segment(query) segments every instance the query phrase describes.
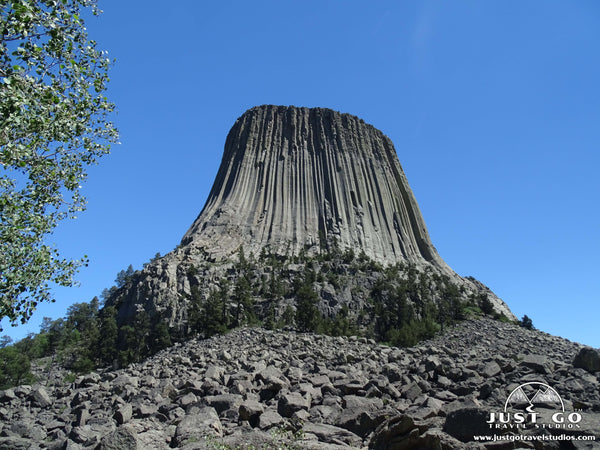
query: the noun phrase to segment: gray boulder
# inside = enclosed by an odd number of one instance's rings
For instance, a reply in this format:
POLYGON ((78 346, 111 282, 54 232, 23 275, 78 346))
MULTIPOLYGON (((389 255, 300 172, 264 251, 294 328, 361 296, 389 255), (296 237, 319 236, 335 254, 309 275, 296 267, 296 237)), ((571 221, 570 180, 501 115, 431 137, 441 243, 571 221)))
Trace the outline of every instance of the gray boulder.
POLYGON ((589 347, 583 347, 578 353, 575 357, 573 361, 573 367, 581 368, 591 373, 595 372, 600 371, 600 351, 589 347))
POLYGON ((391 418, 382 423, 376 430, 369 443, 369 448, 375 450, 392 450, 415 449, 421 449, 436 450, 441 449, 439 437, 434 435, 426 434, 422 436, 421 431, 412 418, 406 415, 400 415, 391 418))
POLYGON ((36 405, 43 408, 52 405, 52 400, 50 396, 44 387, 40 386, 37 386, 32 389, 30 396, 36 405))
POLYGON ((259 417, 264 411, 265 409, 264 405, 256 400, 249 399, 240 404, 239 409, 239 416, 240 420, 245 420, 250 422, 253 427, 257 426, 259 417))
POLYGON ((211 407, 204 407, 200 409, 196 409, 188 415, 186 415, 176 427, 175 435, 172 442, 177 446, 182 446, 190 441, 198 441, 202 440, 208 436, 215 436, 219 437, 223 436, 223 429, 218 415, 215 409, 211 407))
POLYGON ((536 372, 542 374, 549 374, 553 372, 554 366, 553 362, 545 355, 527 354, 529 355, 525 355, 520 363, 521 366, 524 366, 532 369, 536 372))
POLYGON ((118 408, 113 417, 117 422, 119 424, 124 424, 130 421, 132 417, 133 412, 132 405, 130 404, 125 404, 118 408))
POLYGON ((28 439, 23 438, 15 436, 9 436, 7 437, 0 437, 0 450, 25 450, 31 448, 32 442, 28 439))
POLYGON ((485 435, 490 433, 489 425, 485 422, 489 419, 489 411, 482 408, 470 407, 468 408, 463 408, 451 411, 447 416, 444 427, 444 431, 461 441, 466 442, 474 440, 474 435, 485 435))
POLYGON ((362 438, 355 434, 345 429, 337 427, 332 425, 307 423, 303 428, 303 432, 312 434, 318 437, 320 442, 323 442, 331 444, 346 445, 353 447, 358 447, 362 446, 362 438))
POLYGON ((263 413, 259 416, 257 427, 262 430, 266 430, 276 426, 278 426, 284 422, 284 418, 275 410, 268 409, 263 413))
POLYGON ((119 427, 114 431, 104 436, 101 440, 96 450, 138 450, 139 446, 136 437, 135 432, 126 427, 119 427))
POLYGON ((281 416, 290 418, 296 412, 302 410, 308 410, 309 406, 309 402, 298 392, 291 392, 281 396, 278 402, 278 412, 281 416))

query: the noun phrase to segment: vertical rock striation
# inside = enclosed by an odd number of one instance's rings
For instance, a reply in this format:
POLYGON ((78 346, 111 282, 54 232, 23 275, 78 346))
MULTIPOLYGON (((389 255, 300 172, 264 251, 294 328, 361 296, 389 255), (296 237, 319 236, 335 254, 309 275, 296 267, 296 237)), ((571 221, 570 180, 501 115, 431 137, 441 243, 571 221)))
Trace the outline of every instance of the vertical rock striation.
POLYGON ((234 253, 240 246, 257 253, 264 248, 274 253, 289 251, 295 254, 302 249, 315 250, 326 243, 336 242, 340 247, 363 251, 370 257, 383 263, 408 262, 418 263, 427 262, 445 271, 449 270, 432 244, 421 214, 390 139, 381 132, 357 117, 322 108, 303 108, 266 105, 252 108, 238 119, 227 137, 223 159, 215 182, 204 209, 184 237, 182 243, 202 246, 213 255, 224 256, 234 253))

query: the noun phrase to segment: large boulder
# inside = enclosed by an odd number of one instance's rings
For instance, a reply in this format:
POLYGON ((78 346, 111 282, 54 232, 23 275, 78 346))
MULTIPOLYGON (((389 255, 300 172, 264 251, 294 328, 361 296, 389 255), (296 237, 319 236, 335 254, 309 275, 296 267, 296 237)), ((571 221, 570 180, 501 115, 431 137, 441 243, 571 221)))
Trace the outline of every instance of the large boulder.
POLYGON ((489 419, 489 413, 486 409, 475 407, 468 407, 451 411, 447 416, 444 427, 444 431, 454 437, 461 441, 466 442, 474 440, 474 436, 485 435, 490 433, 489 425, 485 422, 489 419))
POLYGON ((600 371, 600 351, 589 347, 583 347, 575 357, 573 361, 573 367, 581 368, 589 372, 595 372, 600 371))
POLYGON ((136 437, 135 432, 126 427, 119 427, 114 431, 104 436, 101 440, 96 450, 138 450, 139 446, 136 437))
POLYGON ((440 436, 431 432, 424 427, 424 433, 420 428, 410 416, 406 415, 400 415, 387 420, 378 427, 371 438, 369 444, 369 448, 375 450, 403 450, 418 449, 441 450, 440 436))
POLYGON ((211 407, 204 407, 200 409, 195 409, 189 414, 185 416, 177 426, 173 440, 173 444, 180 447, 191 441, 196 442, 204 439, 209 436, 215 437, 219 437, 223 436, 223 429, 218 415, 215 409, 211 407))

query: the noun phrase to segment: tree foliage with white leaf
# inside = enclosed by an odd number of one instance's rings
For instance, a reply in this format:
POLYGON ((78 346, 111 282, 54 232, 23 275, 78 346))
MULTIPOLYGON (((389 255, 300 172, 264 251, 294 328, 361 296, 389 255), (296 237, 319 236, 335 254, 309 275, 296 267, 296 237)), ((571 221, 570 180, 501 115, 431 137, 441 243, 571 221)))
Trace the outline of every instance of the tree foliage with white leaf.
POLYGON ((53 301, 50 289, 52 283, 64 286, 73 286, 75 273, 86 261, 86 257, 71 260, 60 256, 57 248, 47 242, 59 222, 68 218, 75 218, 77 213, 85 209, 85 200, 79 191, 86 176, 86 167, 96 163, 99 158, 109 153, 110 147, 119 137, 109 118, 115 107, 105 96, 110 60, 87 35, 83 15, 100 14, 95 0, 0 0, 0 318, 7 317, 13 325, 28 320, 40 301, 53 301))

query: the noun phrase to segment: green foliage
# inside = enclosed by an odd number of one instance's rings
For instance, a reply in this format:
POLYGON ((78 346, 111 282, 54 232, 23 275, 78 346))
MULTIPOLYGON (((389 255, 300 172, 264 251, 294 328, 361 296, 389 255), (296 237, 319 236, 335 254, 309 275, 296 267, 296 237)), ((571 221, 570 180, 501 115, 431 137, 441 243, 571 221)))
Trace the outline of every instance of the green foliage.
POLYGON ((234 285, 233 299, 236 305, 234 313, 234 326, 239 326, 248 322, 252 323, 256 321, 256 318, 253 309, 253 302, 251 286, 247 276, 239 276, 234 285))
POLYGON ((355 253, 353 249, 351 248, 347 248, 344 252, 342 256, 343 261, 345 264, 349 264, 353 262, 355 258, 355 253))
POLYGON ((508 318, 505 314, 501 313, 496 317, 500 322, 509 323, 514 323, 516 322, 508 318))
POLYGON ((49 355, 49 344, 47 335, 30 333, 23 339, 14 344, 14 347, 18 349, 22 353, 27 355, 30 360, 43 357, 49 355))
POLYGON ((265 317, 263 320, 263 325, 266 329, 271 330, 273 330, 277 328, 276 308, 274 303, 272 303, 268 306, 265 317))
POLYGON ((130 325, 126 325, 119 328, 119 332, 118 339, 120 351, 118 353, 118 362, 121 367, 127 366, 128 364, 137 361, 140 350, 139 342, 137 340, 137 336, 135 328, 130 325))
POLYGON ((30 361, 28 355, 22 352, 15 346, 10 346, 0 349, 0 389, 5 389, 17 385, 29 383, 35 381, 30 371, 30 361))
POLYGON ((487 315, 493 315, 495 311, 492 303, 489 299, 488 295, 482 292, 479 296, 478 300, 478 304, 482 312, 487 315))
MULTIPOLYGON (((173 344, 168 325, 158 317, 152 318, 142 309, 137 312, 133 321, 119 327, 117 323, 117 310, 112 306, 106 306, 95 314, 93 319, 88 320, 88 327, 84 328, 78 341, 68 347, 77 351, 77 356, 70 362, 63 357, 65 367, 77 373, 85 373, 99 366, 104 366, 113 364, 115 360, 122 366, 138 361, 173 344)), ((66 323, 71 321, 70 315, 66 323)))
MULTIPOLYGON (((261 252, 258 263, 251 254, 246 258, 242 247, 238 252, 238 259, 219 282, 218 288, 208 292, 199 283, 198 274, 204 272, 204 266, 188 266, 187 274, 190 285, 187 327, 172 329, 157 315, 151 317, 142 309, 136 313, 132 322, 117 325, 118 302, 114 298, 101 310, 97 297, 89 303, 77 303, 69 307, 66 318, 54 320, 45 317, 39 335, 32 335, 16 344, 15 348, 30 359, 53 355, 59 364, 77 374, 117 362, 122 366, 139 361, 179 340, 200 334, 204 337, 225 333, 230 329, 245 324, 255 324, 259 313, 264 326, 271 329, 292 326, 302 331, 322 333, 337 336, 362 335, 397 346, 411 346, 424 339, 431 338, 443 327, 470 314, 479 314, 489 300, 485 294, 472 295, 465 300, 466 294, 448 277, 407 264, 398 264, 384 268, 375 264, 364 254, 357 255, 331 247, 326 252, 313 257, 303 252, 294 259, 304 270, 288 265, 292 258, 261 252), (336 305, 334 300, 328 305, 338 312, 331 317, 324 317, 318 308, 321 301, 318 293, 334 277, 340 289, 351 292, 352 297, 367 300, 367 305, 360 310, 353 309, 359 302, 336 305), (287 305, 281 315, 278 307, 283 303, 287 305), (352 280, 358 274, 359 282, 352 280)), ((136 272, 131 267, 118 273, 116 282, 123 287, 136 272)), ((5 348, 11 347, 6 339, 5 348)))
POLYGON ((246 270, 248 267, 248 262, 245 256, 245 254, 243 246, 238 247, 238 268, 242 270, 246 270))
POLYGON ((72 383, 76 380, 77 376, 77 374, 72 372, 70 372, 64 377, 63 382, 66 383, 72 383))
POLYGON ((69 260, 61 257, 57 249, 44 243, 62 219, 75 218, 77 213, 85 209, 85 200, 79 192, 87 167, 109 152, 110 144, 116 142, 117 133, 107 118, 115 107, 104 96, 110 62, 105 53, 96 48, 96 43, 88 39, 82 16, 88 8, 98 14, 95 0, 65 0, 60 2, 16 0, 0 3, 0 244, 0 318, 7 317, 12 324, 24 323, 30 318, 38 303, 51 300, 50 283, 66 286, 74 285, 74 275, 87 259, 69 260))
POLYGON ((439 329, 438 324, 430 318, 426 318, 423 320, 412 320, 402 326, 399 329, 395 328, 390 329, 386 334, 386 339, 391 345, 396 346, 405 347, 412 346, 423 340, 432 338, 439 329))
MULTIPOLYGON (((143 268, 145 268, 151 263, 161 258, 161 256, 160 252, 158 252, 154 255, 155 256, 151 258, 149 262, 143 263, 143 268)), ((193 267, 193 266, 194 265, 190 266, 193 267)))
POLYGON ((202 325, 201 319, 202 313, 202 300, 200 292, 196 285, 192 285, 191 290, 190 297, 189 295, 190 304, 188 308, 188 324, 190 328, 190 332, 197 332, 201 331, 202 325))
POLYGON ((295 322, 297 327, 302 331, 317 331, 321 321, 321 315, 317 307, 319 299, 317 294, 310 283, 303 283, 296 292, 296 307, 295 322))
POLYGON ((118 290, 116 286, 111 286, 110 288, 106 288, 102 290, 101 295, 102 303, 105 304, 109 299, 113 297, 118 290))
POLYGON ((112 364, 113 360, 117 358, 117 350, 118 328, 116 319, 117 311, 113 306, 105 306, 99 313, 99 338, 96 347, 97 354, 100 364, 105 366, 112 364))
POLYGON ((396 265, 386 269, 383 277, 376 281, 371 292, 371 297, 374 299, 376 320, 375 329, 380 339, 385 339, 389 330, 400 329, 407 323, 414 319, 415 315, 414 309, 409 300, 416 299, 414 280, 412 276, 408 278, 403 277, 404 271, 404 267, 400 265, 396 265))
POLYGON ((461 301, 460 293, 456 285, 451 282, 448 277, 444 276, 442 278, 443 286, 441 294, 440 307, 440 323, 445 324, 451 324, 456 320, 463 320, 467 317, 464 310, 465 306, 461 301))
POLYGON ((277 272, 276 266, 272 266, 269 275, 269 280, 268 289, 265 293, 267 298, 274 300, 283 297, 286 293, 285 287, 281 279, 281 274, 277 272))
POLYGON ((533 325, 532 319, 530 318, 526 315, 524 315, 519 323, 520 326, 525 328, 531 330, 535 329, 533 325))
POLYGON ((117 292, 133 279, 133 278, 136 273, 136 271, 131 264, 127 268, 118 272, 115 279, 115 284, 109 288, 103 289, 100 297, 102 298, 102 304, 106 303, 117 294, 117 292))
POLYGON ((122 270, 118 273, 116 277, 115 282, 117 288, 121 288, 127 284, 132 278, 135 273, 135 271, 132 265, 129 265, 127 269, 126 270, 122 270))
POLYGON ((172 345, 172 342, 170 334, 168 325, 163 321, 159 321, 151 330, 150 340, 151 352, 152 353, 159 351, 168 347, 172 345))
POLYGON ((295 321, 296 313, 292 306, 287 305, 283 313, 277 322, 276 327, 280 329, 289 326, 295 326, 295 321))
POLYGON ((137 362, 150 355, 150 343, 151 323, 149 315, 142 309, 137 311, 132 324, 121 327, 120 332, 120 338, 123 337, 123 341, 118 343, 124 350, 128 356, 125 363, 122 363, 123 366, 133 362, 137 362))
POLYGON ((349 314, 349 309, 347 305, 343 305, 341 309, 333 319, 322 319, 321 327, 319 331, 325 334, 336 336, 344 336, 359 335, 359 330, 352 321, 349 314))
POLYGON ((75 303, 68 307, 67 312, 67 325, 72 328, 74 328, 83 333, 92 333, 92 330, 95 326, 96 317, 98 313, 99 301, 95 296, 90 303, 75 303))
POLYGON ((464 308, 464 313, 467 318, 480 316, 483 314, 482 310, 477 306, 470 305, 466 305, 464 308))
POLYGON ((72 370, 76 373, 88 373, 95 369, 96 365, 93 359, 89 356, 80 356, 75 358, 73 362, 66 367, 72 370))
POLYGON ((68 308, 66 317, 57 319, 44 318, 38 334, 31 334, 17 343, 9 346, 9 339, 4 339, 6 346, 0 349, 0 381, 6 387, 32 380, 29 360, 52 356, 53 364, 58 364, 76 374, 86 373, 100 366, 104 367, 118 361, 122 366, 137 361, 173 344, 166 322, 158 320, 151 321, 145 310, 138 311, 133 322, 119 327, 117 323, 117 310, 113 305, 99 309, 99 300, 95 297, 90 303, 75 303, 68 308))
MULTIPOLYGON (((190 298, 191 302, 188 312, 188 322, 191 334, 198 332, 206 337, 210 337, 216 334, 224 334, 230 325, 230 316, 228 306, 228 302, 230 286, 229 281, 225 278, 221 280, 219 289, 211 292, 206 300, 203 300, 197 286, 192 285, 190 298)), ((244 283, 244 287, 238 287, 237 295, 240 295, 239 302, 235 311, 243 316, 244 307, 248 307, 250 301, 249 292, 247 287, 244 283)))
POLYGON ((221 334, 225 333, 228 327, 228 321, 226 305, 227 297, 227 289, 226 284, 223 284, 220 290, 211 293, 205 303, 202 318, 202 330, 206 338, 217 334, 221 334))
POLYGON ((9 345, 13 342, 13 340, 10 336, 6 335, 2 335, 4 336, 0 337, 0 348, 4 348, 9 345))

